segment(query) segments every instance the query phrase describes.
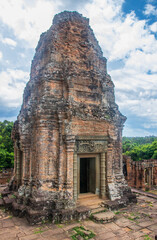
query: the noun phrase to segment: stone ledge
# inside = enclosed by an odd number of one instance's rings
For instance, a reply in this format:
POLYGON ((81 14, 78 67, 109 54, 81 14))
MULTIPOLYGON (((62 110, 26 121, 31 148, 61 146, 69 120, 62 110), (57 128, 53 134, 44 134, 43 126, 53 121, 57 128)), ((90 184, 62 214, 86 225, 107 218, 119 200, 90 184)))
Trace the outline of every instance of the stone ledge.
POLYGON ((5 207, 7 208, 11 208, 12 207, 12 203, 16 200, 13 198, 4 197, 3 199, 5 207))
POLYGON ((111 211, 106 211, 108 212, 103 212, 95 214, 92 215, 92 218, 97 222, 104 223, 113 221, 115 218, 115 214, 111 211))
POLYGON ((136 195, 131 193, 132 194, 129 194, 125 197, 120 198, 122 199, 117 199, 113 201, 110 201, 104 202, 103 206, 108 209, 111 210, 119 210, 117 209, 125 207, 131 203, 137 203, 136 195))

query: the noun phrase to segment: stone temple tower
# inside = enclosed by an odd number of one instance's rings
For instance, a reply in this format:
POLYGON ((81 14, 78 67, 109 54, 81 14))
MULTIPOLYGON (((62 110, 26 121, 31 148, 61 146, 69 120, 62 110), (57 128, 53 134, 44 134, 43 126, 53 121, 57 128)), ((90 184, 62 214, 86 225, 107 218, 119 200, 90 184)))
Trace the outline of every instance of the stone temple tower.
POLYGON ((103 199, 108 198, 111 200, 119 199, 132 195, 126 183, 122 171, 122 133, 123 125, 126 119, 119 111, 115 102, 114 91, 114 85, 110 77, 107 73, 106 64, 106 60, 89 24, 89 20, 85 18, 79 13, 65 11, 55 16, 53 20, 53 24, 48 31, 41 35, 32 64, 30 78, 24 91, 22 108, 14 125, 12 136, 14 143, 15 155, 14 178, 12 184, 12 188, 17 191, 17 200, 13 207, 20 212, 22 208, 30 218, 34 216, 42 217, 56 214, 57 211, 75 208, 77 200, 81 193, 86 193, 90 192, 97 195, 103 199))

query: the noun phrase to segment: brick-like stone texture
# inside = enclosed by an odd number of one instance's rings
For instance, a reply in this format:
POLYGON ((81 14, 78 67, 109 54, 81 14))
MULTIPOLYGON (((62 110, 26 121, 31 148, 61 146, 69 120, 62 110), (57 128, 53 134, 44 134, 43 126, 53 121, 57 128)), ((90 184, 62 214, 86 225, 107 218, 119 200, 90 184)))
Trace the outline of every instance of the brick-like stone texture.
POLYGON ((7 184, 10 180, 12 176, 13 172, 13 169, 5 169, 7 170, 2 170, 4 171, 0 172, 0 184, 7 184))
POLYGON ((152 159, 137 161, 137 162, 132 160, 130 156, 123 155, 123 164, 124 174, 129 186, 137 188, 137 189, 148 190, 152 189, 153 187, 157 187, 157 161, 156 159, 152 159))
POLYGON ((74 157, 81 153, 88 154, 96 153, 102 156, 101 165, 101 177, 100 196, 107 196, 112 200, 118 199, 130 192, 122 172, 122 133, 123 125, 126 119, 119 111, 115 102, 114 91, 114 85, 106 69, 106 59, 103 55, 100 47, 89 25, 89 20, 85 18, 80 14, 76 12, 69 12, 65 11, 55 16, 53 20, 53 24, 48 31, 41 35, 32 64, 30 78, 25 89, 23 97, 23 102, 20 113, 14 125, 12 136, 14 142, 15 156, 14 177, 10 185, 14 189, 18 189, 17 203, 13 206, 18 206, 15 212, 21 211, 19 205, 23 205, 23 213, 28 213, 28 218, 33 219, 37 217, 41 220, 43 215, 47 218, 51 215, 55 216, 56 210, 72 208, 75 206, 77 189, 77 171, 74 166, 74 157))

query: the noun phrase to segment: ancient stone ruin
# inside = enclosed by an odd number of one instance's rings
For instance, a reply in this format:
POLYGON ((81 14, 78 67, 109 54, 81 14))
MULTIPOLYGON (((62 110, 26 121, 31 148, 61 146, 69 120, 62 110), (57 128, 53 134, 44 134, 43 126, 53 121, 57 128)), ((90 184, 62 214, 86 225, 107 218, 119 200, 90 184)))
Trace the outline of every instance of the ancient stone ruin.
POLYGON ((114 91, 114 85, 110 77, 107 73, 106 62, 100 47, 89 25, 89 20, 85 18, 77 12, 69 12, 65 11, 55 16, 53 20, 53 24, 48 31, 41 35, 32 64, 30 78, 24 91, 23 102, 21 110, 17 120, 14 125, 12 136, 14 141, 15 153, 15 157, 14 178, 10 187, 17 191, 17 199, 13 206, 14 211, 18 214, 24 211, 29 221, 35 221, 36 218, 41 219, 56 216, 56 213, 62 215, 71 213, 71 218, 76 218, 76 214, 77 200, 81 193, 86 193, 90 192, 97 195, 102 199, 119 200, 124 199, 127 203, 132 201, 133 196, 124 178, 122 164, 122 133, 123 125, 126 119, 119 111, 115 102, 114 91))
POLYGON ((157 189, 157 161, 156 159, 152 159, 137 161, 133 161, 130 156, 123 156, 123 168, 124 174, 129 186, 135 188, 145 190, 157 189))

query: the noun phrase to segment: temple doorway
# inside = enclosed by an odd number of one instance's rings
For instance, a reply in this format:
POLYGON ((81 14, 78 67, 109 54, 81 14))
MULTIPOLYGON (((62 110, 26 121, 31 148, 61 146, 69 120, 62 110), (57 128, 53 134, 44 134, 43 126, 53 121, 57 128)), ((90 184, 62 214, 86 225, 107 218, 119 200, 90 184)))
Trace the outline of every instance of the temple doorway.
POLYGON ((78 162, 77 169, 77 192, 79 196, 79 194, 83 194, 90 193, 95 194, 99 196, 100 194, 100 158, 99 154, 80 154, 78 155, 77 164, 78 162))
POLYGON ((96 188, 96 159, 94 158, 80 158, 80 193, 86 193, 90 192, 95 194, 96 188))

